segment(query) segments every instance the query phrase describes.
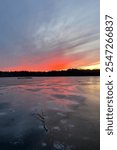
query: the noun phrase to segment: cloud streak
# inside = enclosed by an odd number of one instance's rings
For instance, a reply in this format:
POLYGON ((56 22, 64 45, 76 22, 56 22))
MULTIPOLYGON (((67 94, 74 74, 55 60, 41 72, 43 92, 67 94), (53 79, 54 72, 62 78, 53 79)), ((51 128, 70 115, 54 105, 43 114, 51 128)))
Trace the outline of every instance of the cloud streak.
POLYGON ((19 0, 7 0, 3 1, 0 1, 0 12, 1 16, 0 29, 0 70, 43 70, 64 69, 76 67, 77 68, 83 66, 92 64, 99 63, 99 1, 93 0, 86 1, 76 0, 71 1, 59 0, 23 0, 19 1, 19 0))

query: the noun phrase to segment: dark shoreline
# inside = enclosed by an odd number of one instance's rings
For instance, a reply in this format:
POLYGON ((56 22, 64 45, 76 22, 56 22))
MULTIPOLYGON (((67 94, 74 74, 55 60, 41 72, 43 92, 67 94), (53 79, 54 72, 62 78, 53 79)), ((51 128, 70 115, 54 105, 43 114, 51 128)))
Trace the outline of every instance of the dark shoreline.
POLYGON ((0 71, 0 77, 58 77, 67 76, 65 77, 74 76, 100 76, 100 71, 99 69, 91 70, 85 70, 71 69, 67 69, 69 70, 54 71, 45 72, 41 72, 25 71, 0 71))

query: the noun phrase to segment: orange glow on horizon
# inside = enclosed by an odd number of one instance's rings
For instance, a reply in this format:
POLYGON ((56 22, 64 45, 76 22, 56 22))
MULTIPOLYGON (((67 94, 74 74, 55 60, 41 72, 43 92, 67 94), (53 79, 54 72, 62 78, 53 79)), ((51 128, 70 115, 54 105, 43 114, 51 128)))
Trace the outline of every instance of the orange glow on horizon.
POLYGON ((91 63, 88 59, 87 61, 79 60, 74 62, 72 59, 66 58, 68 59, 62 58, 54 58, 50 60, 46 60, 41 63, 37 64, 30 64, 30 63, 27 65, 23 65, 28 63, 23 61, 22 60, 22 64, 12 67, 4 68, 4 71, 50 71, 57 70, 55 71, 64 70, 75 68, 78 69, 98 69, 100 68, 99 63, 99 62, 95 64, 92 63, 92 66, 91 63))

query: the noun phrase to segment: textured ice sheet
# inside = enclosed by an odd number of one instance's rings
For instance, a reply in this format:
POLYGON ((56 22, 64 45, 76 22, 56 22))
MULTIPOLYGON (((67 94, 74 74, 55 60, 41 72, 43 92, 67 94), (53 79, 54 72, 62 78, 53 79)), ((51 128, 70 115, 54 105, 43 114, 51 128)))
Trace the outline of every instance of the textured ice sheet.
POLYGON ((9 78, 0 78, 0 148, 3 150, 31 150, 35 149, 44 150, 42 149, 51 150, 63 149, 66 150, 76 150, 80 149, 85 150, 99 150, 99 87, 99 77, 58 77, 48 78, 33 78, 30 80, 25 79, 9 78))

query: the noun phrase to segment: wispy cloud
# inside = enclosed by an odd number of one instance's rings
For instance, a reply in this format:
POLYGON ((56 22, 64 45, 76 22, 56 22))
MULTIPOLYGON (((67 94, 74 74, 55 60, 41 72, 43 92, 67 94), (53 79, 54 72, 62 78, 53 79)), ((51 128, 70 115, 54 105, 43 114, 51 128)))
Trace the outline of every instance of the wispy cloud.
POLYGON ((86 1, 78 0, 59 0, 61 1, 55 0, 19 0, 6 0, 4 1, 0 1, 0 19, 1 17, 0 26, 0 70, 18 69, 41 70, 43 68, 46 70, 55 69, 55 66, 62 68, 76 67, 80 67, 80 65, 88 65, 92 63, 99 62, 99 1, 93 0, 86 1))

